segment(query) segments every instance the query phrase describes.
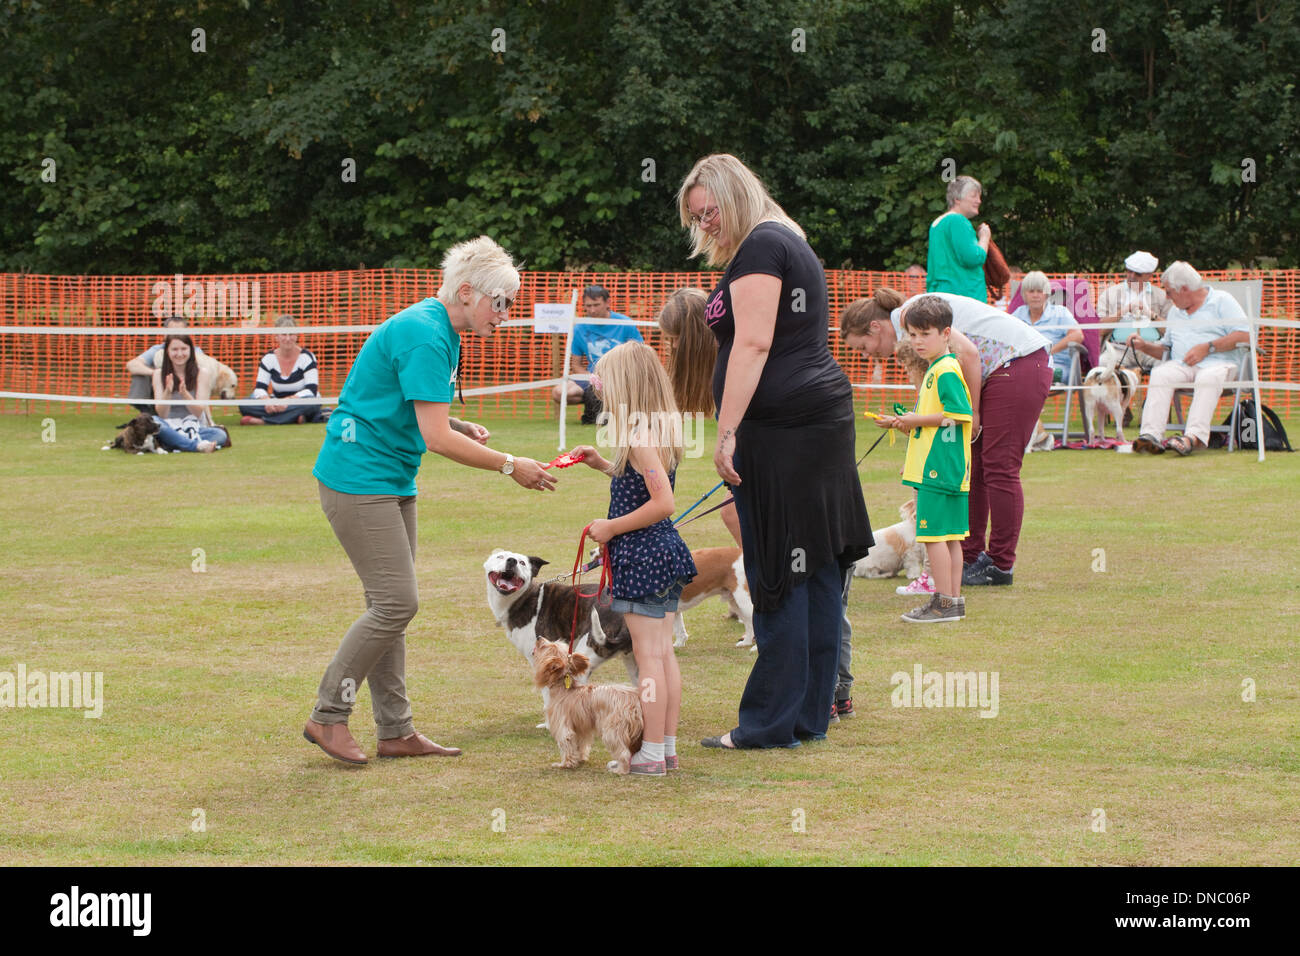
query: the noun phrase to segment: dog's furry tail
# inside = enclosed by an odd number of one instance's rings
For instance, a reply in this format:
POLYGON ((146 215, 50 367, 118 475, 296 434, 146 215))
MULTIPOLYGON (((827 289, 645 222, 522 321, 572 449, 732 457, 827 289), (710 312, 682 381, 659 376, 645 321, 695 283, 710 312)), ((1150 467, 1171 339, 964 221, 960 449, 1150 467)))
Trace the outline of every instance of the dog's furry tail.
POLYGON ((592 640, 597 646, 604 647, 607 645, 607 636, 601 625, 599 618, 598 608, 593 601, 590 616, 592 626, 590 634, 592 640))

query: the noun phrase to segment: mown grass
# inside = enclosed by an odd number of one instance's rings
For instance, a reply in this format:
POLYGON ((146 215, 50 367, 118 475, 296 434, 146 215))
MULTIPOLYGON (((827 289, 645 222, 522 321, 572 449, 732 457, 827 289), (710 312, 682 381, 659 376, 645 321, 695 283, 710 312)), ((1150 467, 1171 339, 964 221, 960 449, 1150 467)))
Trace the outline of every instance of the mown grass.
MULTIPOLYGON (((680 654, 685 683, 681 773, 658 781, 609 776, 598 744, 592 764, 572 774, 551 769, 555 746, 535 725, 541 709, 523 664, 486 611, 480 563, 497 545, 548 557, 558 571, 571 563, 578 529, 607 507, 607 485, 586 468, 562 472, 560 492, 542 499, 503 478, 427 458, 420 479, 420 613, 409 632, 408 680, 418 727, 467 751, 459 760, 383 761, 355 770, 331 762, 299 736, 323 669, 362 602, 359 584, 320 510, 310 469, 322 435, 319 427, 235 429, 235 448, 217 454, 131 457, 99 451, 122 412, 87 415, 37 413, 0 416, 0 519, 7 551, 0 583, 0 670, 103 671, 107 704, 99 721, 69 710, 0 709, 0 864, 797 864, 1293 864, 1300 861, 1299 677, 1296 659, 1298 457, 1210 452, 1184 460, 1092 452, 1033 454, 1025 464, 1027 519, 1013 588, 968 591, 969 619, 948 628, 911 628, 897 618, 910 604, 892 593, 897 581, 855 581, 852 599, 856 718, 832 727, 829 740, 793 751, 725 753, 700 749, 698 738, 731 728, 751 656, 732 646, 740 630, 716 601, 688 614, 692 641, 680 654), (920 663, 926 671, 999 671, 1000 711, 892 708, 890 676, 920 663), (44 418, 54 417, 57 441, 42 442, 44 418), (1257 700, 1242 701, 1244 679, 1254 680, 1257 700), (192 570, 199 547, 207 570, 192 570), (202 809, 206 831, 190 826, 202 809)), ((875 524, 896 521, 902 448, 881 445, 860 469, 875 524)), ((554 422, 486 419, 498 447, 544 459, 555 454, 554 422)), ((709 459, 687 461, 677 477, 681 507, 715 484, 709 459)), ((685 531, 693 548, 729 543, 722 525, 708 517, 685 531)), ((366 689, 351 724, 364 749, 375 751, 366 689)), ((570 426, 571 443, 591 440, 594 429, 570 426)))

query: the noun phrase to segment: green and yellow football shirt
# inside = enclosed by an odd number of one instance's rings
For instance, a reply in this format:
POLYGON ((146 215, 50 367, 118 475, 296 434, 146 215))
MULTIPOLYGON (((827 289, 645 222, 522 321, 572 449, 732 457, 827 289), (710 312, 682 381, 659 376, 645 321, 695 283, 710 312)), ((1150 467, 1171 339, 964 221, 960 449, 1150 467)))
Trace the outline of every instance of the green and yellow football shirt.
POLYGON ((931 362, 925 375, 915 410, 920 415, 942 414, 955 422, 951 427, 926 427, 914 429, 910 436, 903 473, 903 483, 910 486, 957 493, 969 491, 971 467, 971 429, 972 413, 969 392, 957 359, 949 352, 931 362))

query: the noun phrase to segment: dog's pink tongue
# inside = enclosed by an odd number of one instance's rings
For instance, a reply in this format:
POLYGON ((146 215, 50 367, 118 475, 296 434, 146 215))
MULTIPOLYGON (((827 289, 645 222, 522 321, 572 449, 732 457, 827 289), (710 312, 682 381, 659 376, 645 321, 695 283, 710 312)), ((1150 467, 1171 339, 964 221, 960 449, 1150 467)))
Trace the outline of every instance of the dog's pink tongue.
POLYGON ((518 578, 512 578, 506 579, 502 578, 499 572, 491 572, 490 577, 494 585, 497 589, 508 593, 518 589, 522 585, 518 578))

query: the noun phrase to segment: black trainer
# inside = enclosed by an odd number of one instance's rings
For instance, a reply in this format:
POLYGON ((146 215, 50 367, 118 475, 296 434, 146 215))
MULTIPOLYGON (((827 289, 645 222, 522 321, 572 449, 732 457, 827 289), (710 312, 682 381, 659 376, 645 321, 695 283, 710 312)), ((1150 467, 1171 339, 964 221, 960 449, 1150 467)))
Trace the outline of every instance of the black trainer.
POLYGON ((594 387, 589 386, 584 389, 583 396, 583 404, 584 410, 579 424, 590 425, 597 424, 597 418, 602 409, 602 403, 594 387))
POLYGON ((990 563, 985 570, 986 583, 990 585, 1001 586, 1011 585, 1013 582, 1013 569, 1003 570, 990 563))
POLYGON ((992 566, 992 561, 986 553, 982 551, 974 562, 963 566, 962 577, 962 586, 976 586, 988 583, 985 572, 987 568, 992 566))

